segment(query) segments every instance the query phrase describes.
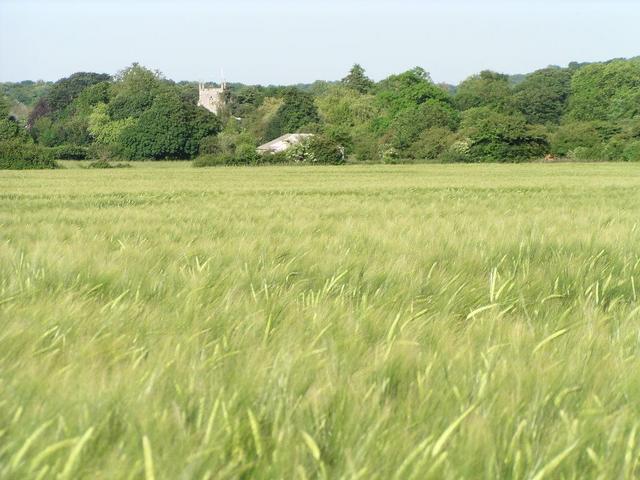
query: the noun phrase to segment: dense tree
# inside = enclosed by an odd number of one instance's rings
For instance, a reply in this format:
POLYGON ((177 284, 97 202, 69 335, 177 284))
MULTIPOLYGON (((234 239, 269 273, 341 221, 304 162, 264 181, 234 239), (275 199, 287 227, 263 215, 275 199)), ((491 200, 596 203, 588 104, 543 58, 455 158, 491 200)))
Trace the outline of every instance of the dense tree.
POLYGON ((362 94, 369 93, 373 88, 374 82, 366 76, 364 68, 360 65, 355 63, 348 74, 341 82, 346 86, 362 94))
POLYGON ((278 109, 267 129, 266 136, 268 140, 275 138, 286 133, 293 133, 298 131, 303 127, 315 124, 319 121, 318 111, 312 96, 295 88, 289 88, 284 95, 282 104, 278 109))
POLYGON ((120 135, 121 154, 128 159, 147 159, 184 158, 188 157, 187 146, 189 139, 189 114, 177 94, 168 94, 157 96, 150 108, 143 113, 135 124, 124 129, 120 135))
POLYGON ((0 84, 0 92, 11 91, 10 102, 0 100, 0 141, 29 141, 28 131, 38 144, 53 148, 54 156, 114 155, 130 158, 190 158, 199 153, 209 155, 213 164, 277 162, 286 158, 256 158, 255 145, 289 132, 301 131, 318 134, 327 145, 338 145, 345 154, 360 160, 399 162, 406 158, 445 161, 510 161, 534 158, 548 151, 578 159, 638 161, 640 149, 640 58, 595 64, 571 64, 568 68, 550 67, 526 75, 508 76, 485 70, 456 86, 434 84, 425 70, 417 67, 374 84, 357 63, 341 82, 320 81, 293 87, 230 85, 226 92, 226 110, 219 117, 197 106, 197 83, 167 81, 161 74, 134 63, 111 78, 105 75, 79 72, 52 84, 0 84), (18 92, 34 106, 25 128, 6 116, 28 108, 17 99, 18 92))
POLYGON ((320 116, 323 122, 332 125, 347 127, 355 127, 370 122, 380 114, 380 110, 377 106, 374 96, 369 94, 361 94, 356 90, 340 85, 334 85, 327 92, 316 100, 320 116))
POLYGON ((0 83, 0 95, 4 95, 13 102, 19 103, 24 105, 27 107, 33 107, 38 100, 44 96, 53 83, 50 82, 25 80, 20 82, 10 82, 0 83))
POLYGON ((488 107, 477 107, 468 110, 464 113, 461 125, 461 135, 467 138, 468 144, 468 158, 473 161, 491 161, 498 162, 526 160, 544 155, 548 149, 548 143, 547 139, 528 128, 524 117, 520 114, 507 114, 493 110, 488 107))
POLYGON ((511 88, 509 82, 509 76, 487 70, 468 78, 459 85, 456 91, 455 100, 459 109, 464 111, 471 108, 484 107, 490 107, 494 110, 505 112, 512 113, 514 108, 511 88))
POLYGON ((569 104, 569 114, 572 119, 583 121, 598 120, 617 120, 631 118, 640 114, 640 59, 622 60, 605 63, 591 64, 577 70, 573 76, 571 84, 571 96, 569 104))
POLYGON ((514 101, 516 106, 525 116, 528 122, 537 124, 558 123, 565 112, 570 93, 572 70, 554 67, 539 70, 527 76, 515 89, 514 101))
POLYGON ((0 119, 3 119, 9 116, 10 109, 11 103, 8 97, 2 94, 0 94, 0 119))
POLYGON ((419 105, 429 100, 436 100, 450 104, 452 100, 448 93, 441 88, 433 84, 428 73, 419 66, 413 69, 398 75, 393 75, 384 80, 379 84, 376 96, 380 105, 388 111, 391 116, 395 115, 399 111, 419 105))
POLYGON ((392 138, 392 143, 394 147, 403 150, 407 149, 420 135, 424 131, 436 127, 442 127, 454 130, 457 128, 459 121, 458 113, 447 103, 433 99, 411 108, 407 108, 399 112, 393 119, 389 128, 389 134, 392 138))
POLYGON ((47 94, 46 97, 47 102, 50 107, 52 112, 57 113, 63 110, 88 87, 109 80, 110 76, 106 74, 102 74, 87 72, 79 72, 73 74, 54 83, 47 94))

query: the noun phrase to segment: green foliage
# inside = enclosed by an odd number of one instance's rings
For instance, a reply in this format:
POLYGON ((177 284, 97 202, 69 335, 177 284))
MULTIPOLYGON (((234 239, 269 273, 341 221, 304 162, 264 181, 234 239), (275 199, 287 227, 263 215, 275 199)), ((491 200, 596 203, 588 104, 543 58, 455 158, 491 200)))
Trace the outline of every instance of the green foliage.
POLYGON ((622 158, 626 161, 633 162, 640 162, 640 140, 635 140, 628 143, 625 147, 622 154, 622 158))
POLYGON ((527 76, 515 89, 514 102, 519 111, 523 113, 528 122, 536 124, 559 123, 566 110, 571 88, 572 70, 550 67, 535 72, 527 76))
POLYGON ((9 99, 6 95, 2 94, 0 94, 0 120, 5 118, 9 116, 10 109, 11 107, 11 103, 9 99))
POLYGON ((313 154, 314 159, 314 163, 323 164, 341 164, 345 163, 345 152, 344 147, 339 144, 336 140, 325 135, 319 134, 321 135, 315 135, 308 141, 310 150, 313 154))
POLYGON ((407 153, 408 157, 416 159, 433 160, 437 159, 448 150, 451 145, 456 141, 456 135, 451 129, 444 127, 433 127, 426 130, 422 131, 418 138, 410 147, 407 153))
POLYGON ((529 129, 523 116, 498 112, 486 107, 471 108, 464 112, 461 127, 461 135, 469 139, 469 150, 468 155, 470 160, 478 162, 490 161, 499 162, 524 161, 543 156, 548 149, 548 142, 545 137, 529 129))
POLYGON ((190 127, 190 140, 187 149, 192 155, 199 151, 202 140, 206 138, 214 138, 222 130, 223 125, 219 117, 205 109, 200 107, 194 109, 193 104, 183 102, 183 104, 188 111, 190 117, 189 121, 190 127))
POLYGON ((50 150, 30 142, 25 142, 18 139, 0 141, 0 170, 5 169, 19 170, 30 169, 46 169, 57 168, 57 165, 50 150))
POLYGON ((52 148, 53 158, 57 160, 84 160, 88 158, 89 152, 88 154, 89 148, 77 145, 62 145, 52 148))
POLYGON ((190 136, 191 131, 189 110, 175 93, 171 92, 165 95, 158 95, 149 109, 144 112, 134 124, 123 129, 120 135, 119 141, 122 157, 131 160, 173 158, 177 159, 190 157, 194 154, 198 144, 192 144, 190 136))
POLYGON ((346 77, 341 80, 342 84, 351 89, 352 89, 361 94, 369 93, 374 88, 374 82, 366 76, 364 68, 360 65, 356 63, 353 66, 346 77))
POLYGON ((603 140, 603 136, 598 129, 598 124, 595 122, 571 122, 560 126, 557 130, 550 135, 550 143, 551 151, 554 155, 565 156, 577 148, 591 149, 601 144, 603 140))
POLYGON ((210 135, 202 138, 199 143, 198 154, 203 155, 216 154, 221 152, 221 148, 219 139, 217 135, 210 135))
POLYGON ((378 86, 376 96, 379 105, 387 111, 389 117, 393 117, 402 110, 413 108, 430 100, 434 100, 450 104, 452 100, 448 93, 439 87, 433 84, 427 72, 419 66, 413 69, 398 75, 393 75, 382 81, 378 86))
POLYGON ((120 136, 126 128, 132 127, 137 123, 134 117, 128 117, 117 120, 112 120, 109 114, 107 105, 103 103, 98 103, 93 109, 88 118, 88 131, 96 143, 103 145, 108 145, 115 146, 119 145, 120 136))
POLYGON ((290 147, 284 152, 288 162, 293 163, 306 163, 308 164, 315 163, 316 159, 313 151, 310 147, 310 141, 302 141, 302 142, 295 144, 290 147))
POLYGON ((622 60, 605 63, 590 64, 576 71, 571 81, 571 97, 569 103, 569 116, 573 119, 580 121, 629 119, 640 115, 640 58, 631 60, 622 60))
POLYGON ((318 110, 311 95, 294 88, 288 88, 284 95, 282 104, 278 109, 266 130, 266 140, 274 139, 286 133, 294 133, 299 132, 301 128, 317 123, 319 120, 318 110))
POLYGON ((123 168, 130 168, 132 165, 125 163, 116 163, 110 162, 104 159, 98 159, 100 160, 93 161, 88 164, 86 168, 95 169, 102 169, 123 168))
POLYGON ((346 156, 368 162, 414 159, 448 161, 520 161, 551 152, 559 156, 622 161, 635 157, 633 142, 640 140, 640 58, 596 64, 570 64, 568 68, 550 67, 526 75, 508 76, 485 70, 456 86, 434 85, 425 69, 417 68, 392 76, 376 84, 366 77, 363 68, 356 64, 343 80, 285 87, 232 84, 226 91, 227 109, 219 117, 197 107, 197 86, 195 82, 171 82, 160 74, 135 63, 113 77, 81 72, 56 82, 35 105, 28 119, 26 131, 1 119, 10 111, 25 117, 25 105, 0 101, 0 138, 26 137, 27 132, 42 146, 76 145, 90 147, 91 155, 132 159, 194 158, 197 154, 223 156, 226 163, 248 164, 265 163, 255 157, 255 146, 285 133, 310 132, 340 147, 346 156), (469 148, 464 152, 451 150, 452 144, 463 141, 469 148))
POLYGON ((448 128, 452 130, 456 130, 459 122, 458 113, 447 103, 436 100, 429 100, 419 105, 400 111, 391 122, 388 130, 388 134, 392 139, 392 143, 395 148, 404 151, 413 143, 417 140, 421 133, 426 130, 437 127, 448 128))
POLYGON ((216 154, 206 154, 200 155, 193 160, 192 166, 200 168, 203 167, 210 167, 230 165, 234 165, 234 156, 230 154, 220 153, 216 154))
POLYGON ((4 95, 11 101, 24 105, 28 107, 33 107, 40 98, 44 97, 51 86, 51 82, 25 80, 20 82, 10 82, 0 83, 0 97, 4 95))
POLYGON ((457 88, 455 98, 456 104, 460 110, 464 111, 472 108, 485 107, 490 107, 491 109, 505 113, 511 113, 514 109, 514 102, 508 76, 487 70, 470 77, 461 83, 457 88))
POLYGON ((17 138, 27 139, 27 135, 22 127, 14 120, 7 117, 3 117, 5 118, 0 119, 0 141, 5 141, 17 138))
POLYGON ((363 95, 354 90, 339 85, 330 87, 322 96, 317 98, 316 102, 321 120, 328 125, 350 128, 354 128, 368 123, 375 119, 381 112, 377 105, 373 95, 363 95))
POLYGON ((73 74, 54 83, 49 90, 46 96, 47 102, 54 114, 59 113, 72 103, 72 101, 80 95, 82 91, 91 86, 109 80, 110 76, 106 74, 102 74, 85 72, 79 72, 73 74))

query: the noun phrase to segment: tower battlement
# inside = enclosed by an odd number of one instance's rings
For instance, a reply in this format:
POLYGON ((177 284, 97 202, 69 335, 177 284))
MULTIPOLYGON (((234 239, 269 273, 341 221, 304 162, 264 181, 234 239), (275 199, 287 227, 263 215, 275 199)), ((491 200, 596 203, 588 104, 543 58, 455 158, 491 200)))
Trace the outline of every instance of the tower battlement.
POLYGON ((224 94, 227 88, 226 82, 223 82, 220 87, 205 87, 205 83, 199 83, 199 96, 197 105, 205 108, 216 115, 224 108, 225 104, 224 94))

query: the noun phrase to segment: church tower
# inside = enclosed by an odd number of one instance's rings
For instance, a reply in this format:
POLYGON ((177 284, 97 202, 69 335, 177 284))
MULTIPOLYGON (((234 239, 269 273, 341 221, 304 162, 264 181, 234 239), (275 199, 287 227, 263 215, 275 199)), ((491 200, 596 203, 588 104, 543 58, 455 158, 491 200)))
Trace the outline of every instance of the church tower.
POLYGON ((226 82, 223 81, 219 88, 207 88, 204 83, 199 83, 199 97, 197 105, 205 108, 216 115, 221 112, 225 105, 225 98, 224 98, 227 87, 226 82))

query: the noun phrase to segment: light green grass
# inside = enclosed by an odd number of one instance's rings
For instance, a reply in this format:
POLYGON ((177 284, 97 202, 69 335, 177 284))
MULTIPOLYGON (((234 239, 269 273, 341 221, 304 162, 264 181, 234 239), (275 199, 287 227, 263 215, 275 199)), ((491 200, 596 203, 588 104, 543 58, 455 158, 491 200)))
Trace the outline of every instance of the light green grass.
POLYGON ((640 474, 640 171, 637 166, 612 164, 372 166, 193 169, 180 163, 140 164, 131 169, 0 172, 0 478, 145 478, 149 479, 204 478, 493 478, 536 479, 632 478, 640 474))

